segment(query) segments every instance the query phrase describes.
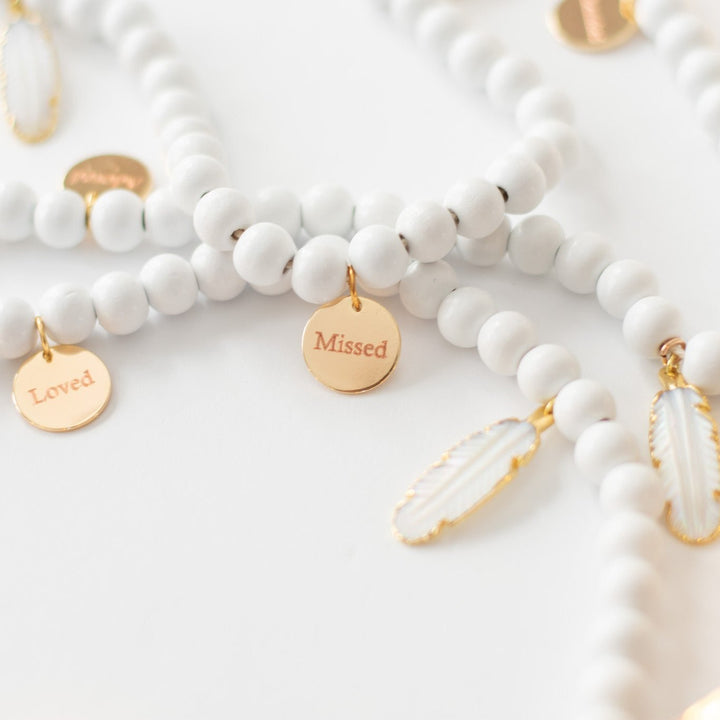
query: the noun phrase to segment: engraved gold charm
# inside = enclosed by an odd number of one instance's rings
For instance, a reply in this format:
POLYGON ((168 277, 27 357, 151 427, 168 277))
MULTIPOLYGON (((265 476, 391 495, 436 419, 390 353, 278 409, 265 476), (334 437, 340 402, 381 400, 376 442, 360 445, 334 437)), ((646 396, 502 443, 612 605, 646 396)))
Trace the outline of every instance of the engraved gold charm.
POLYGON ((36 323, 43 349, 31 357, 22 365, 15 376, 13 384, 13 400, 20 414, 33 426, 49 432, 65 432, 81 428, 96 419, 106 409, 111 393, 111 382, 109 373, 103 362, 94 354, 80 347, 65 345, 49 347, 42 318, 37 317, 36 323))
POLYGON ((378 387, 391 375, 397 364, 401 346, 400 332, 394 318, 386 308, 373 300, 357 295, 354 268, 348 267, 348 281, 350 295, 339 298, 318 308, 308 321, 304 330, 302 341, 303 356, 310 371, 321 383, 338 392, 350 394, 362 393, 378 387))
POLYGON ((683 714, 681 720, 720 720, 720 689, 719 689, 691 707, 683 714))
POLYGON ((613 49, 627 42, 633 37, 637 30, 633 17, 633 0, 562 0, 551 12, 548 18, 548 26, 557 39, 575 49, 583 51, 604 51, 613 49))

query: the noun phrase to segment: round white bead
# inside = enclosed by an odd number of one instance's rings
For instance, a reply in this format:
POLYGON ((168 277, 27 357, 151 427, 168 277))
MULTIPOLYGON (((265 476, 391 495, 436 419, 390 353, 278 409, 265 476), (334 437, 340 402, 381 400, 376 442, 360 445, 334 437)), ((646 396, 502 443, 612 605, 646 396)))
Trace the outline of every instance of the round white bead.
POLYGON ((242 234, 233 251, 233 260, 236 271, 243 278, 254 286, 266 287, 273 286, 280 282, 287 273, 289 263, 294 258, 297 251, 293 238, 284 228, 276 224, 262 221, 251 226, 242 234))
POLYGON ((60 11, 62 23, 70 30, 90 39, 99 36, 101 19, 107 4, 106 0, 62 0, 60 11))
POLYGON ((140 274, 140 279, 144 287, 151 306, 158 312, 168 315, 177 315, 185 312, 191 308, 197 299, 198 285, 195 275, 191 266, 185 259, 173 254, 159 254, 149 260, 143 267, 140 274))
POLYGON ((186 64, 176 57, 159 57, 149 63, 142 72, 140 81, 143 94, 149 99, 156 97, 169 90, 180 88, 190 89, 194 86, 190 70, 186 64))
POLYGON ((709 395, 715 395, 720 394, 720 332, 712 330, 700 333, 694 336, 687 344, 682 367, 682 374, 688 382, 696 386, 709 395))
POLYGON ((532 88, 540 84, 541 78, 540 73, 535 63, 527 59, 507 55, 500 58, 490 67, 486 82, 486 89, 488 97, 492 104, 503 111, 514 112, 521 98, 532 88))
POLYGON ((587 379, 578 379, 564 386, 559 392, 555 400, 553 412, 556 426, 560 433, 569 440, 576 442, 582 433, 592 425, 603 420, 611 420, 615 418, 616 408, 614 399, 606 387, 595 381, 587 379))
POLYGON ((173 120, 179 117, 202 117, 204 113, 204 107, 196 93, 185 88, 172 88, 162 92, 158 97, 154 99, 150 107, 150 116, 155 126, 159 131, 173 120))
POLYGON ((510 234, 508 244, 508 255, 513 264, 522 272, 532 275, 542 275, 547 273, 551 270, 558 250, 565 239, 564 230, 558 222, 548 216, 536 215, 524 219, 513 228, 510 234))
POLYGON ((502 189, 507 194, 506 211, 512 214, 524 214, 532 211, 542 200, 546 190, 546 180, 543 172, 539 165, 526 154, 511 152, 494 162, 487 171, 487 179, 492 183, 502 189))
POLYGON ((446 4, 430 5, 419 16, 415 30, 419 45, 424 49, 439 57, 445 57, 452 43, 462 31, 464 20, 462 13, 455 7, 446 4))
POLYGON ((631 348, 644 357, 653 358, 657 357, 660 346, 669 339, 680 336, 682 329, 682 320, 679 310, 672 304, 663 298, 656 296, 650 296, 640 300, 630 307, 623 321, 623 334, 627 343, 631 348))
POLYGON ((566 288, 573 292, 580 294, 587 294, 595 291, 599 277, 612 261, 612 248, 605 238, 595 233, 589 232, 581 232, 567 239, 560 247, 555 258, 555 268, 558 280, 566 288))
POLYGON ((632 511, 645 514, 654 519, 659 518, 665 507, 666 501, 665 492, 661 478, 657 471, 645 464, 631 463, 614 468, 602 481, 600 489, 600 502, 604 511, 611 513, 622 511, 632 511))
POLYGON ((648 666, 653 660, 656 647, 656 638, 659 629, 642 613, 628 608, 607 609, 600 615, 591 632, 588 644, 594 656, 605 655, 612 655, 625 657, 644 666, 648 666))
POLYGON ((32 351, 37 343, 38 337, 35 324, 35 314, 31 306, 24 300, 17 298, 7 298, 0 301, 0 357, 7 359, 16 359, 32 351))
POLYGON ((360 198, 355 207, 354 220, 354 226, 357 231, 371 225, 386 225, 390 227, 394 227, 400 214, 406 205, 399 196, 382 191, 375 191, 366 194, 360 198))
POLYGON ((269 187, 259 192, 255 200, 255 216, 257 222, 269 222, 282 226, 293 238, 298 235, 302 226, 302 217, 300 199, 290 190, 280 187, 269 187))
POLYGON ((720 83, 716 83, 706 88, 701 94, 697 103, 697 112, 701 125, 705 131, 715 138, 720 137, 720 83))
POLYGON ((367 286, 378 289, 388 288, 399 283, 406 273, 410 260, 408 253, 398 233, 394 228, 383 225, 372 225, 364 228, 356 233, 350 242, 348 255, 350 263, 356 271, 358 279, 367 286))
POLYGON ((171 52, 172 46, 167 36, 154 25, 138 25, 127 30, 119 40, 118 51, 121 62, 133 72, 141 72, 153 61, 171 52))
POLYGON ((168 188, 161 188, 152 192, 145 200, 144 222, 146 234, 151 241, 158 245, 168 248, 179 248, 197 240, 191 216, 183 212, 175 203, 168 188))
POLYGON ((495 311, 495 304, 489 293, 477 287, 460 287, 449 293, 440 305, 437 316, 438 327, 441 334, 448 342, 459 347, 466 348, 476 347, 479 333, 482 326, 485 322, 495 311))
POLYGON ((688 13, 676 13, 663 22, 656 34, 655 43, 658 53, 668 61, 674 68, 692 51, 709 43, 711 39, 704 23, 695 15, 688 13))
POLYGON ((623 318, 632 305, 642 298, 657 294, 658 290, 658 283, 656 277, 648 267, 638 261, 630 259, 624 259, 610 264, 601 274, 597 282, 596 291, 599 303, 608 314, 619 319, 623 318))
POLYGON ((23 183, 14 181, 0 183, 0 241, 13 242, 29 237, 33 231, 33 219, 36 202, 36 198, 32 189, 23 183))
POLYGON ((391 17, 399 24, 407 29, 413 30, 423 10, 435 3, 435 0, 389 0, 389 9, 391 17))
POLYGON ((511 230, 511 224, 506 215, 499 227, 488 236, 483 238, 473 239, 467 238, 461 235, 457 236, 457 247, 460 254, 466 261, 477 266, 486 267, 495 265, 503 259, 508 248, 508 242, 511 230))
POLYGON ((153 20, 152 14, 146 3, 135 0, 109 0, 105 7, 100 20, 100 28, 102 36, 111 47, 117 47, 128 32, 136 27, 149 26, 153 20))
POLYGON ((218 301, 228 301, 238 296, 245 288, 246 282, 237 272, 234 266, 232 254, 219 251, 207 244, 200 244, 193 253, 190 261, 197 280, 200 291, 211 300, 218 301))
POLYGON ((211 125, 207 118, 202 116, 181 116, 173 119, 166 124, 160 132, 160 137, 164 147, 169 149, 175 141, 186 135, 196 132, 202 132, 212 134, 213 130, 211 125))
POLYGON ((656 570, 647 561, 630 556, 615 558, 601 576, 599 587, 599 596, 604 606, 618 608, 622 607, 636 609, 651 617, 657 612, 661 585, 661 581, 656 570))
POLYGON ((411 257, 421 262, 430 263, 444 258, 454 247, 457 236, 457 231, 455 223, 449 212, 441 205, 432 201, 419 201, 408 206, 400 213, 395 226, 397 231, 405 240, 411 257))
POLYGON ((608 472, 618 466, 628 463, 638 462, 640 458, 640 452, 635 438, 625 426, 618 422, 604 420, 593 424, 583 431, 577 440, 574 452, 575 461, 580 471, 594 483, 599 485, 608 472))
POLYGON ((176 167, 179 162, 192 155, 206 155, 214 158, 221 162, 224 162, 224 151, 221 143, 215 136, 207 132, 196 132, 180 136, 170 147, 167 154, 167 166, 170 172, 176 167))
POLYGON ((91 297, 88 291, 83 286, 67 283, 62 283, 54 286, 44 293, 38 302, 39 314, 44 322, 47 333, 52 339, 61 344, 74 344, 82 342, 91 334, 96 322, 96 315, 91 297))
POLYGON ((375 288, 359 281, 360 287, 368 294, 378 297, 392 297, 399 294, 399 290, 400 286, 399 282, 387 288, 375 288))
POLYGON ((38 202, 34 212, 34 221, 35 233, 42 242, 48 246, 57 249, 66 249, 74 247, 81 243, 86 235, 86 205, 84 199, 78 194, 70 190, 63 189, 51 192, 41 197, 38 202))
POLYGON ((705 89, 720 82, 720 53, 717 49, 701 47, 686 55, 678 69, 677 80, 679 85, 690 98, 697 100, 705 89))
POLYGON ((563 162, 561 154, 555 145, 546 139, 536 136, 528 136, 514 145, 511 149, 511 152, 526 155, 536 162, 541 169, 545 178, 546 186, 548 190, 555 186, 561 178, 563 170, 563 162))
POLYGON ((632 511, 616 512, 603 524, 598 535, 596 551, 601 561, 611 563, 615 558, 628 555, 654 563, 659 559, 663 538, 662 531, 658 522, 643 514, 632 511))
POLYGON ((193 214, 198 203, 202 196, 219 187, 225 187, 230 184, 227 170, 217 159, 204 155, 197 155, 188 157, 179 162, 172 172, 169 185, 173 198, 178 206, 188 214, 193 214))
POLYGON ((564 386, 580 378, 580 365, 576 357, 563 346, 552 344, 542 344, 528 351, 522 358, 519 364, 517 374, 517 380, 519 388, 525 397, 537 404, 546 403, 557 395, 564 386))
POLYGON ((221 187, 214 189, 202 196, 195 208, 193 215, 193 221, 194 229, 201 241, 220 251, 229 251, 233 250, 240 234, 254 223, 254 209, 250 201, 240 192, 232 188, 221 187))
POLYGON ((457 277, 454 269, 446 261, 440 260, 432 263, 425 263, 417 261, 411 262, 405 276, 400 283, 399 293, 401 301, 406 310, 416 317, 423 319, 436 319, 440 307, 443 301, 458 285, 457 277))
POLYGON ((508 376, 515 375, 523 356, 537 343, 537 334, 534 326, 528 318, 520 313, 513 311, 503 311, 491 316, 481 327, 477 341, 477 346, 480 357, 483 362, 489 369, 498 374, 508 376))
POLYGON ((289 269, 277 282, 270 285, 251 285, 252 289, 260 294, 268 296, 278 296, 289 292, 292 288, 292 269, 289 269))
POLYGON ((449 48, 448 63, 451 73, 464 84, 472 90, 484 90, 490 68, 501 56, 503 52, 503 46, 495 36, 473 32, 466 32, 457 37, 449 48))
POLYGON ((346 288, 349 243, 344 238, 337 235, 322 235, 310 239, 297 253, 293 262, 292 286, 296 295, 307 302, 315 304, 326 303, 342 295, 346 288))
POLYGON ((635 21, 643 33, 652 39, 664 22, 671 16, 683 10, 685 5, 684 0, 636 0, 634 11, 635 21))
POLYGON ((549 142, 556 147, 562 158, 564 168, 569 169, 577 164, 580 156, 580 140, 577 131, 571 126, 566 123, 555 120, 546 120, 533 126, 528 133, 528 137, 539 137, 549 142))
POLYGON ((92 298, 98 321, 107 332, 118 335, 126 335, 137 331, 147 319, 149 311, 149 304, 143 285, 138 279, 127 273, 117 271, 108 273, 97 280, 92 287, 92 298))
POLYGON ((488 236, 499 227, 505 216, 505 204, 503 196, 496 186, 481 178, 473 178, 457 183, 450 188, 446 194, 444 201, 444 206, 457 217, 457 233, 469 238, 482 238, 488 236))
POLYGON ((339 185, 325 184, 312 187, 303 197, 301 203, 303 226, 310 237, 329 234, 334 235, 345 236, 352 230, 354 203, 352 197, 346 189, 339 185))
POLYGON ((521 131, 527 132, 538 123, 548 120, 557 120, 571 125, 574 121, 574 110, 569 96, 564 92, 556 88, 542 85, 532 88, 521 97, 516 110, 516 118, 517 124, 521 131))
POLYGON ((646 674, 639 665, 623 657, 610 655, 597 658, 590 666, 583 679, 581 690, 581 696, 588 705, 601 707, 605 704, 629 714, 633 717, 639 717, 644 711, 648 693, 648 680, 646 674))
POLYGON ((90 218, 90 229, 97 244, 104 249, 113 252, 126 252, 135 248, 141 243, 144 234, 143 221, 144 204, 142 199, 133 192, 123 189, 107 190, 99 196, 92 208, 90 218))

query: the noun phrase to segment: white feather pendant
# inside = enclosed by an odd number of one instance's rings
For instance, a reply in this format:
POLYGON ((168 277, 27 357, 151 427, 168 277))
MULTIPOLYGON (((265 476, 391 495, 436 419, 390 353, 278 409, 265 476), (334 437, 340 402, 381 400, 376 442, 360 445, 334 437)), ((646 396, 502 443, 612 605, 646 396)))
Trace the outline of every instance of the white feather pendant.
POLYGON ((664 482, 668 501, 667 520, 671 531, 683 541, 691 543, 703 543, 711 541, 720 534, 720 443, 717 426, 712 417, 707 399, 694 386, 679 386, 660 392, 654 399, 651 410, 650 443, 651 456, 664 482))
POLYGON ((445 526, 458 522, 494 495, 497 491, 514 477, 518 469, 532 458, 540 443, 540 432, 532 422, 515 419, 506 419, 470 436, 448 451, 439 461, 420 476, 393 513, 393 533, 405 543, 414 544, 429 540, 445 526))

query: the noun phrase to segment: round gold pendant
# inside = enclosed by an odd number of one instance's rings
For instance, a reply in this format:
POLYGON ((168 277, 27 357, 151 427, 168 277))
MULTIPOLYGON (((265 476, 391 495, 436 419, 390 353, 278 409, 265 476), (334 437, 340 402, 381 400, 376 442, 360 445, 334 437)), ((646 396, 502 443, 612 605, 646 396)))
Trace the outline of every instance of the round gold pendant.
POLYGON ((86 198, 95 198, 107 190, 116 189, 125 189, 131 191, 144 198, 151 190, 152 182, 149 170, 138 160, 129 157, 118 155, 103 155, 85 159, 70 169, 64 179, 64 187, 74 191, 86 198))
POLYGON ((49 361, 42 351, 29 358, 16 373, 13 384, 13 400, 20 414, 33 426, 49 432, 64 432, 81 428, 96 419, 107 406, 111 393, 111 379, 106 366, 95 354, 77 346, 62 345, 51 348, 49 361))
POLYGON ((626 0, 562 0, 549 14, 549 26, 554 35, 562 42, 575 49, 587 51, 603 51, 615 48, 629 41, 636 34, 637 28, 628 11, 623 11, 632 5, 626 0))
POLYGON ((342 297, 319 308, 308 321, 303 334, 302 347, 305 361, 312 374, 322 383, 335 391, 351 394, 366 392, 382 384, 391 374, 396 367, 400 352, 401 342, 399 329, 391 313, 379 303, 367 298, 342 297), (356 309, 354 304, 358 299, 360 307, 356 309))

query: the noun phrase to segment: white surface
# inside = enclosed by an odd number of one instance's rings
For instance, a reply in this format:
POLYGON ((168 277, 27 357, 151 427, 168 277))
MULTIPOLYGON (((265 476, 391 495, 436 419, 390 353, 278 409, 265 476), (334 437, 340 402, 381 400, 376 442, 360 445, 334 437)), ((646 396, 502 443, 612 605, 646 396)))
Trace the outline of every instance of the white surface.
MULTIPOLYGON (((555 430, 547 434, 537 458, 498 499, 431 547, 408 549, 390 537, 389 514, 415 476, 462 436, 506 415, 523 416, 532 409, 512 380, 491 376, 476 355, 442 342, 434 324, 409 317, 396 298, 387 301, 401 324, 404 347, 397 375, 379 391, 363 397, 342 397, 320 387, 306 371, 299 349, 300 334, 312 308, 291 296, 269 298, 248 291, 227 305, 201 305, 180 318, 157 317, 134 337, 96 336, 87 345, 110 366, 116 391, 107 414, 89 429, 67 436, 46 436, 19 420, 9 400, 14 361, 0 368, 4 462, 0 493, 0 717, 13 719, 62 718, 77 720, 207 720, 304 718, 318 720, 569 718, 594 594, 591 542, 600 516, 596 490, 574 468, 570 446, 555 430)), ((196 70, 228 141, 235 183, 246 192, 281 182, 301 192, 320 180, 344 182, 356 194, 378 187, 401 192, 406 199, 441 198, 453 181, 484 169, 517 135, 481 100, 464 94, 362 0, 333 0, 193 3, 155 0, 156 11, 196 70)), ((658 272, 663 292, 686 312, 688 335, 720 324, 717 284, 720 267, 720 163, 667 70, 643 40, 608 56, 577 56, 556 45, 545 32, 542 4, 524 0, 468 2, 480 26, 503 32, 512 50, 537 58, 548 81, 566 88, 575 101, 586 146, 581 168, 557 188, 542 209, 559 215, 569 233, 589 228, 610 236, 618 254, 646 261, 658 272)), ((61 132, 47 145, 20 148, 6 130, 0 137, 4 173, 48 191, 76 160, 99 151, 127 151, 162 167, 145 108, 127 75, 104 52, 59 41, 66 83, 61 132)), ((538 324, 543 341, 568 343, 589 376, 609 381, 619 400, 619 414, 643 439, 658 366, 625 350, 618 321, 604 315, 593 298, 570 295, 550 279, 521 277, 505 263, 495 270, 468 269, 462 277, 494 291, 501 308, 525 311, 538 324)), ((664 649, 658 672, 663 720, 718 684, 720 546, 689 550, 666 536, 668 588, 664 649)), ((148 244, 121 258, 88 248, 55 254, 34 241, 1 248, 0 277, 3 293, 19 293, 35 302, 46 288, 59 281, 91 282, 112 268, 136 271, 153 250, 148 244)), ((710 26, 720 31, 720 5, 697 0, 710 26)))

